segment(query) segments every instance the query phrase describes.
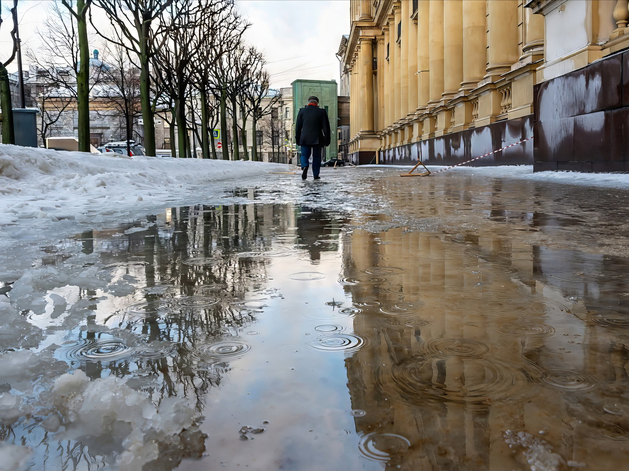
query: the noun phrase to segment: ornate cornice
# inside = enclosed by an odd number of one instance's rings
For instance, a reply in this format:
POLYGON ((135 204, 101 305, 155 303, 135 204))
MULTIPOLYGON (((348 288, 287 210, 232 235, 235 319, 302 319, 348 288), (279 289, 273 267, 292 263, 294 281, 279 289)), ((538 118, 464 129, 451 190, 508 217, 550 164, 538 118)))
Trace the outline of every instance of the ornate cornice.
POLYGON ((544 15, 560 6, 569 0, 525 0, 524 7, 527 8, 531 8, 535 14, 540 13, 544 15))

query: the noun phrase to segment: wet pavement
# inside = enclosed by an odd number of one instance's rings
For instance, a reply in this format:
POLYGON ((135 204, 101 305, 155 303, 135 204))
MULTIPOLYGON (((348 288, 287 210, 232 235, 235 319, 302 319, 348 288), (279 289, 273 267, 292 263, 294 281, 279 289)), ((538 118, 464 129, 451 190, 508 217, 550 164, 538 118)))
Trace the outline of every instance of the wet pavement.
POLYGON ((4 311, 0 347, 4 369, 0 366, 0 434, 5 444, 31 447, 30 469, 271 470, 625 470, 629 457, 629 191, 572 186, 509 178, 486 177, 480 172, 447 172, 431 178, 399 178, 399 169, 324 169, 321 181, 301 181, 298 175, 277 174, 248 182, 203 205, 175 208, 106 230, 89 231, 43 248, 27 279, 3 284, 12 312, 4 311), (81 385, 61 384, 60 377, 73 370, 81 385))

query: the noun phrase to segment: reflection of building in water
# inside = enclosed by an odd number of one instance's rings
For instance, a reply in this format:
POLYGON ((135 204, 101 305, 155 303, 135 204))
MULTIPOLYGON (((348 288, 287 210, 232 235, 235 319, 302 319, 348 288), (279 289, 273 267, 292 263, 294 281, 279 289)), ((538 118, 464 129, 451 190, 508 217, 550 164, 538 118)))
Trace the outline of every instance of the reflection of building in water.
MULTIPOLYGON (((357 431, 372 441, 371 446, 384 454, 388 469, 455 470, 490 470, 527 469, 517 446, 511 450, 503 437, 508 430, 526 432, 548 442, 563 459, 590 464, 604 462, 596 469, 613 470, 622 468, 628 456, 629 424, 626 420, 629 403, 628 358, 624 333, 604 327, 605 314, 593 314, 591 306, 602 306, 605 313, 617 310, 599 300, 604 297, 618 303, 627 291, 626 266, 606 266, 604 258, 573 252, 552 253, 491 234, 457 237, 393 229, 382 233, 355 232, 344 241, 344 279, 356 305, 364 311, 354 319, 354 333, 369 340, 370 345, 346 360, 352 407, 367 413, 355 419, 357 431), (395 436, 407 438, 411 446, 391 443, 395 436), (612 281, 605 276, 610 273, 617 274, 612 281)), ((626 308, 609 322, 626 322, 626 308)))

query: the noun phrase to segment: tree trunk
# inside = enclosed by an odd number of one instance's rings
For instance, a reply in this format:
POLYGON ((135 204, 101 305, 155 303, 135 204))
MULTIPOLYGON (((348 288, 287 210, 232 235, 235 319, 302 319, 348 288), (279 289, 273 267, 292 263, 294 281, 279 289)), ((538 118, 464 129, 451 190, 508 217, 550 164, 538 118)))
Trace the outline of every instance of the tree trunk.
POLYGON ((231 98, 232 112, 232 117, 233 139, 233 160, 240 160, 239 147, 239 140, 238 135, 239 137, 237 118, 237 106, 235 98, 231 98))
POLYGON ((226 107, 226 92, 224 88, 221 90, 220 111, 221 128, 222 138, 221 136, 223 160, 229 160, 229 153, 227 144, 226 139, 227 126, 226 107))
POLYGON ((183 100, 179 99, 175 101, 176 119, 178 139, 178 152, 179 158, 185 158, 187 155, 187 149, 188 147, 187 142, 186 123, 184 111, 185 108, 183 100))
POLYGON ((214 159, 218 159, 216 148, 216 141, 214 138, 213 133, 216 128, 218 124, 218 122, 214 120, 215 116, 213 114, 213 120, 210 124, 210 130, 212 133, 212 135, 210 139, 211 144, 212 158, 214 159))
POLYGON ((175 109, 173 107, 171 110, 171 122, 169 128, 170 139, 171 157, 176 158, 177 156, 175 143, 176 141, 175 129, 176 117, 175 109))
POLYGON ((200 92, 201 110, 201 136, 202 158, 205 159, 210 159, 209 139, 213 140, 213 136, 210 139, 209 133, 208 121, 207 104, 207 97, 204 86, 202 83, 200 92))
POLYGON ((258 161, 259 159, 257 145, 257 121, 254 116, 252 120, 252 160, 254 161, 258 161))
POLYGON ((250 160, 249 155, 247 144, 247 131, 246 126, 247 118, 245 113, 244 110, 241 110, 242 120, 242 142, 244 159, 248 161, 250 160))
MULTIPOLYGON (((140 36, 140 98, 144 127, 144 146, 146 151, 146 155, 151 156, 156 156, 155 129, 153 114, 153 110, 151 105, 150 84, 149 53, 149 45, 150 23, 147 21, 142 24, 140 36)), ((171 140, 171 147, 173 147, 174 142, 171 140)))
POLYGON ((77 25, 80 61, 77 76, 78 139, 79 143, 79 151, 86 152, 90 152, 90 127, 89 104, 89 78, 90 70, 89 47, 87 31, 87 12, 85 6, 85 0, 77 0, 77 25))
POLYGON ((0 101, 2 112, 2 142, 5 144, 15 144, 14 127, 13 115, 12 108, 10 87, 9 83, 8 72, 2 63, 0 63, 0 101))

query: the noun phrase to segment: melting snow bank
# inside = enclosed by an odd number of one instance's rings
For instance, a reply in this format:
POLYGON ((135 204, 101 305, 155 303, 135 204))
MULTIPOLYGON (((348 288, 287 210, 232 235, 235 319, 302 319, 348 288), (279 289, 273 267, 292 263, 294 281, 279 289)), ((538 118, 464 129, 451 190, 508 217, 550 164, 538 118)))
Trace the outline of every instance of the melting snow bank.
POLYGON ((168 207, 204 203, 214 194, 221 194, 234 189, 241 179, 286 170, 286 165, 257 162, 161 158, 138 156, 130 158, 14 146, 0 144, 0 251, 19 250, 20 241, 34 243, 66 237, 80 231, 80 227, 98 228, 168 207))
POLYGON ((212 183, 228 180, 234 180, 286 169, 286 165, 257 162, 162 158, 136 156, 131 158, 30 148, 0 144, 0 226, 15 224, 25 219, 33 220, 44 219, 51 221, 93 219, 99 214, 112 215, 119 211, 151 208, 158 204, 162 207, 169 201, 188 199, 195 194, 199 200, 205 191, 209 191, 212 183))
MULTIPOLYGON (((157 404, 153 403, 148 393, 132 389, 125 380, 111 376, 92 380, 81 370, 74 370, 73 374, 59 374, 69 366, 54 359, 48 350, 37 354, 25 351, 4 353, 0 358, 0 424, 11 429, 31 429, 34 434, 39 432, 33 426, 38 424, 46 435, 46 441, 71 444, 80 443, 89 448, 89 455, 83 458, 98 465, 98 469, 136 471, 152 461, 166 457, 180 461, 185 457, 198 457, 204 450, 205 435, 198 430, 195 423, 197 414, 187 398, 167 397, 157 404), (35 371, 45 373, 32 383, 35 371), (168 450, 178 449, 177 456, 169 457, 168 450)), ((1 443, 0 448, 0 471, 22 471, 34 464, 37 469, 44 469, 46 463, 33 463, 34 450, 26 446, 1 443)))

